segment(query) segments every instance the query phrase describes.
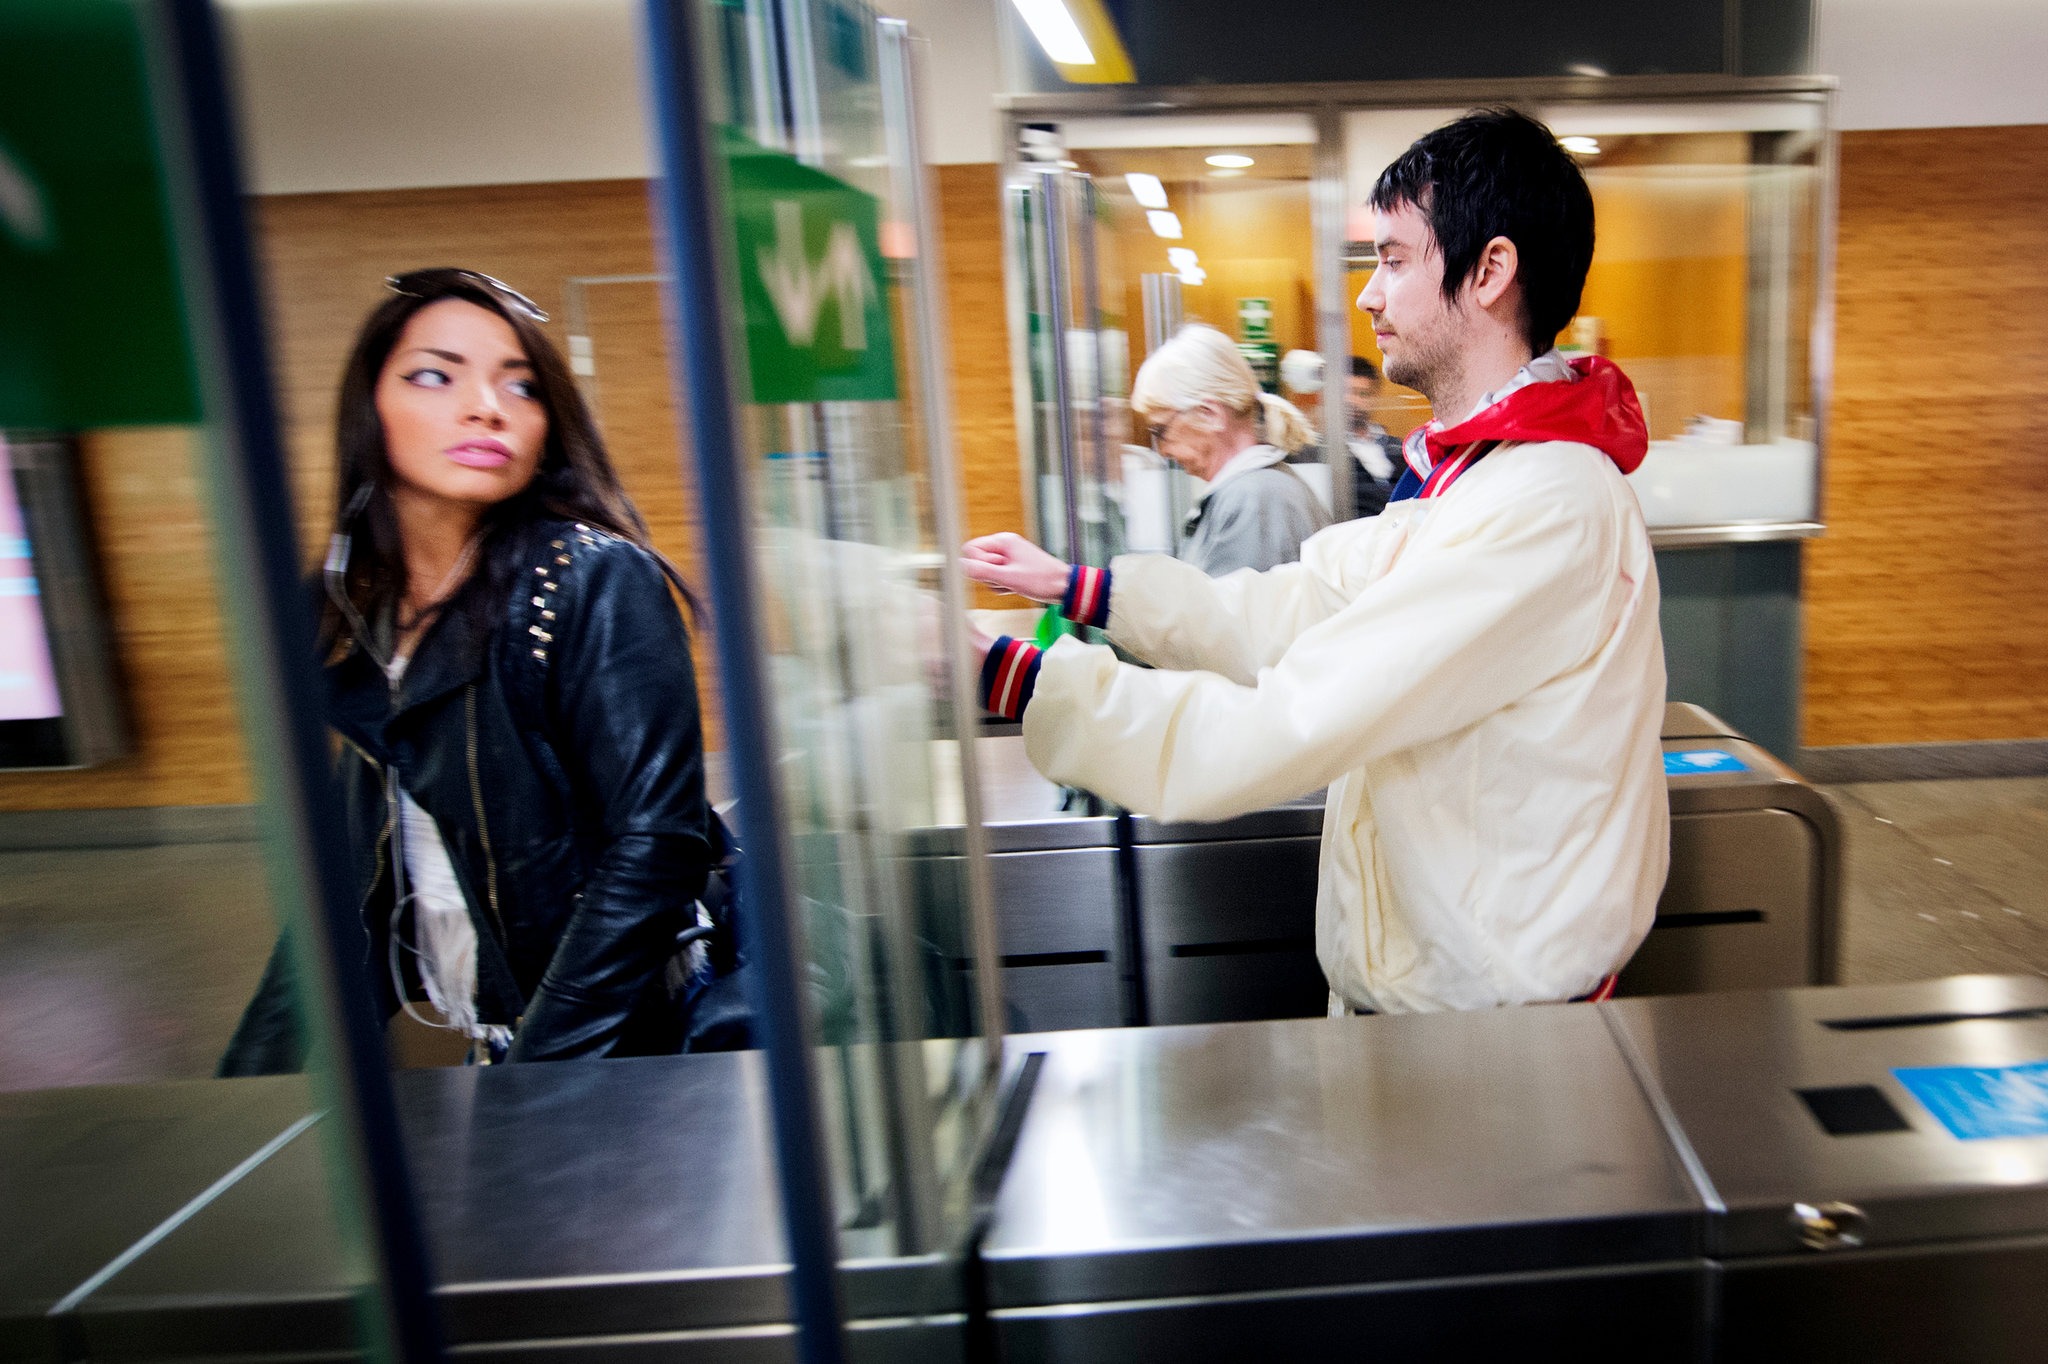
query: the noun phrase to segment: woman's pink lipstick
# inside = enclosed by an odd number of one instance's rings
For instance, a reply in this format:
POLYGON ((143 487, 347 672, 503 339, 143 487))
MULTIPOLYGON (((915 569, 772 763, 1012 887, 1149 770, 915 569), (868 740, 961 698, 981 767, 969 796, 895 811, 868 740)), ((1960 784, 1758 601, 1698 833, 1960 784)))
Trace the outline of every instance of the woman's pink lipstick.
POLYGON ((465 442, 449 448, 444 452, 454 463, 473 468, 497 468, 509 463, 513 457, 510 449, 501 442, 486 438, 465 442))

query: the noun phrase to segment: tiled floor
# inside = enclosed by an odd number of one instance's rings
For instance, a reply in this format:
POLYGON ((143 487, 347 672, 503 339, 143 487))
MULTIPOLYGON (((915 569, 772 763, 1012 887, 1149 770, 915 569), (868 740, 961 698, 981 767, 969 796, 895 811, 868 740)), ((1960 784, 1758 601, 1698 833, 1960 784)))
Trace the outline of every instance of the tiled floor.
MULTIPOLYGON (((251 843, 223 843, 106 850, 0 853, 0 1089, 202 1076, 209 1073, 262 969, 274 934, 259 854, 251 843)), ((1842 978, 1845 983, 1891 982, 1968 972, 2048 972, 2048 778, 1832 785, 1845 833, 1842 978)))
POLYGON ((0 1090, 205 1076, 211 1073, 271 950, 274 933, 258 847, 247 842, 130 848, 0 853, 0 1090))
POLYGON ((1945 781, 1847 784, 1824 788, 1835 801, 1845 830, 1846 858, 1842 976, 1845 983, 1890 982, 1969 972, 2048 973, 2048 777, 1945 781))

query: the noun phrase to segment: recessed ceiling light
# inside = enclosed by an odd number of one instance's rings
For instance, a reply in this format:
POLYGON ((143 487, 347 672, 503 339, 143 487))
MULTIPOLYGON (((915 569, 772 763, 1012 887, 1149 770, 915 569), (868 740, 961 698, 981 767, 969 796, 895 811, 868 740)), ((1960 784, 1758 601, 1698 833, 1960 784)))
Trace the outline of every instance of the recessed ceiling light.
POLYGON ((1176 269, 1187 269, 1198 265, 1198 258, 1196 253, 1193 249, 1184 247, 1172 247, 1167 250, 1166 254, 1169 261, 1176 269))
POLYGON ((1179 240, 1183 235, 1182 227, 1177 215, 1169 211, 1161 210, 1149 210, 1146 215, 1149 225, 1156 235, 1166 239, 1179 240))
POLYGON ((1080 163, 1071 159, 1063 159, 1058 163, 1060 167, 1071 170, 1080 170, 1080 163))
POLYGON ((1252 157, 1240 154, 1228 153, 1218 153, 1205 158, 1207 164, 1213 167, 1229 169, 1241 169, 1253 166, 1255 162, 1252 157))
POLYGON ((1601 150, 1596 137, 1575 135, 1559 138, 1559 145, 1568 152, 1576 155, 1591 156, 1599 155, 1601 150))
POLYGON ((1165 209, 1168 205, 1168 199, 1162 183, 1157 176, 1140 172, 1130 172, 1124 176, 1132 194, 1140 206, 1149 209, 1165 209))
POLYGON ((1061 0, 1012 0, 1015 6, 1048 57, 1056 64, 1086 66, 1095 64, 1095 57, 1072 14, 1061 0))

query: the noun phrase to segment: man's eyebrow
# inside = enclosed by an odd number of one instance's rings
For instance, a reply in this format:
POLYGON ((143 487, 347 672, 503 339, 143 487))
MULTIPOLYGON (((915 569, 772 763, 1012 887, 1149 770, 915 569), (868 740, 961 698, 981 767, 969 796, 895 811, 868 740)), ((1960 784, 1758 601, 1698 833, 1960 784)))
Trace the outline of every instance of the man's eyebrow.
POLYGON ((1406 249, 1405 244, 1395 238, 1381 238, 1374 243, 1376 254, 1383 255, 1390 249, 1406 249))

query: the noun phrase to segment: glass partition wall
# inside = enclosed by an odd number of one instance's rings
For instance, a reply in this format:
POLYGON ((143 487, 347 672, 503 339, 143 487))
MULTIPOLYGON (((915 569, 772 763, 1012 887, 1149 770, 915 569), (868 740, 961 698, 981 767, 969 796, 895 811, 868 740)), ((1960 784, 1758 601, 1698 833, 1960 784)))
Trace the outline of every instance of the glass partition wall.
MULTIPOLYGON (((981 850, 973 678, 966 673, 957 517, 932 227, 914 132, 914 46, 906 29, 840 0, 695 5, 702 101, 722 237, 707 246, 727 262, 722 313, 743 326, 731 349, 737 418, 731 450, 709 448, 699 387, 691 390, 699 461, 732 460, 742 502, 718 509, 752 573, 752 608, 738 616, 719 598, 721 648, 752 650, 765 685, 766 779, 782 818, 790 915, 805 967, 841 1254, 854 1258, 947 1253, 966 1233, 971 1165, 991 1122, 1002 1056, 981 850)), ((734 770, 741 804, 771 794, 740 762, 734 770)))
MULTIPOLYGON (((1101 204, 1132 287, 1099 306, 1098 317, 1129 313, 1124 296, 1152 314, 1134 319, 1129 367, 1134 370, 1169 318, 1209 321, 1237 338, 1269 387, 1303 406, 1324 432, 1324 452, 1342 451, 1364 430, 1403 436, 1431 416, 1420 394, 1382 382, 1347 383, 1356 356, 1379 369, 1369 321, 1352 306, 1374 264, 1367 198, 1378 173, 1416 137, 1475 106, 1507 100, 1547 121, 1584 169, 1597 206, 1598 244, 1580 313, 1557 344, 1614 358, 1636 383, 1651 425, 1651 453, 1631 478, 1659 546, 1802 537, 1820 531, 1819 474, 1828 379, 1833 151, 1824 78, 1629 78, 1077 93, 1012 97, 1006 101, 1012 316, 1022 463, 1033 491, 1054 472, 1055 398, 1064 388, 1070 410, 1087 413, 1088 356, 1113 351, 1111 344, 1050 347, 1041 340, 1043 252, 1025 201, 1036 186, 1062 180, 1101 204), (1268 230, 1218 232, 1234 218, 1256 217, 1255 194, 1280 206, 1268 230), (1320 353, 1320 362, 1273 363, 1295 349, 1320 353)), ((1142 459, 1121 464, 1129 548, 1160 548, 1157 523, 1177 524, 1188 495, 1179 475, 1167 481, 1164 518, 1151 507, 1142 459)), ((1328 455, 1312 476, 1342 506, 1357 467, 1328 455)), ((1039 528, 1052 544, 1059 536, 1040 499, 1039 528)), ((1110 441, 1139 438, 1125 426, 1110 441)), ((1086 315, 1067 324, 1087 335, 1086 315)))

